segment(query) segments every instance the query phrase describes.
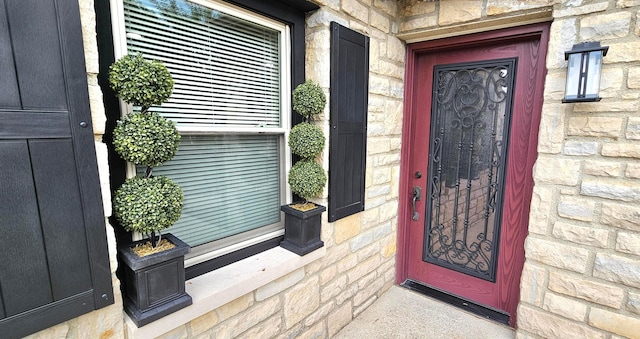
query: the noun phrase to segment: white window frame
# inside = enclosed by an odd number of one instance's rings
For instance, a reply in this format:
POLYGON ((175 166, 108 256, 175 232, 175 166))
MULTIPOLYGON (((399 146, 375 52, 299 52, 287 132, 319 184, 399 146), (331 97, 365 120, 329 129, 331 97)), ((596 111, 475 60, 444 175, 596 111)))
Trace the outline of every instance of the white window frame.
MULTIPOLYGON (((287 142, 291 124, 291 64, 291 38, 290 29, 288 25, 245 9, 217 0, 184 0, 200 5, 279 31, 281 44, 280 55, 281 60, 280 69, 281 114, 279 127, 263 127, 258 131, 254 128, 212 126, 205 128, 198 128, 186 126, 178 126, 178 130, 182 135, 227 134, 268 134, 279 135, 279 143, 281 160, 280 165, 281 180, 282 184, 280 188, 281 204, 291 204, 291 191, 288 183, 288 171, 291 167, 291 152, 287 142)), ((233 242, 235 235, 226 240, 230 245, 225 245, 225 240, 216 242, 216 249, 208 249, 206 244, 194 247, 191 253, 186 256, 185 267, 192 266, 214 258, 284 235, 284 228, 257 236, 251 237, 251 231, 242 233, 251 238, 238 242, 233 242)), ((126 32, 123 0, 110 0, 114 54, 116 61, 127 54, 126 32)), ((125 115, 133 112, 133 106, 120 100, 120 111, 125 115)), ((136 169, 134 163, 127 163, 126 176, 130 178, 136 176, 136 169)), ((139 233, 133 233, 133 240, 140 240, 143 236, 139 233)), ((281 220, 280 224, 284 225, 284 217, 281 213, 281 220)))

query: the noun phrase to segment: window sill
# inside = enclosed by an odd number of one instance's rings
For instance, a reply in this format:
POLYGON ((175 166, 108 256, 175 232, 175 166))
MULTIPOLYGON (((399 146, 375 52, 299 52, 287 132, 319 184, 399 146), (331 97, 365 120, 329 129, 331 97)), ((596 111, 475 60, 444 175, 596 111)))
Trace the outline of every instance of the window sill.
POLYGON ((123 313, 128 338, 152 338, 173 330, 219 307, 259 288, 324 256, 326 252, 325 246, 304 256, 300 256, 280 247, 276 247, 187 281, 186 286, 186 291, 192 298, 193 304, 163 318, 139 328, 132 321, 127 314, 123 313))

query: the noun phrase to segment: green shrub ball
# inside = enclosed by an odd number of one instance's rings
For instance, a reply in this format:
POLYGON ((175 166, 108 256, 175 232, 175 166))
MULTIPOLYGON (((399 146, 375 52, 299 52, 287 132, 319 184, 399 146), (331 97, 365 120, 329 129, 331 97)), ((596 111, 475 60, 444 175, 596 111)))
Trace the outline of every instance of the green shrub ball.
POLYGON ((173 122, 165 118, 154 112, 149 112, 145 113, 135 113, 129 114, 119 121, 114 131, 113 142, 116 151, 123 159, 136 164, 151 167, 159 166, 164 162, 169 160, 176 154, 181 137, 173 122))
POLYGON ((325 144, 325 138, 321 128, 311 123, 303 122, 293 127, 290 132, 288 143, 293 153, 301 157, 301 158, 310 159, 315 157, 322 152, 325 144))
POLYGON ((146 108, 150 107, 154 105, 159 105, 168 100, 173 90, 174 82, 166 66, 161 62, 154 60, 146 60, 139 54, 127 55, 123 57, 110 66, 109 77, 109 82, 111 87, 119 98, 128 103, 146 108))
POLYGON ((321 113, 323 111, 326 104, 326 96, 319 85, 308 79, 306 82, 297 86, 292 93, 292 97, 293 109, 303 116, 307 117, 321 113))
POLYGON ((136 177, 127 179, 125 182, 117 191, 114 198, 114 208, 115 216, 126 231, 131 232, 149 233, 153 231, 156 232, 167 228, 176 222, 180 217, 183 206, 183 191, 177 184, 167 177, 163 176, 148 178, 136 177))
POLYGON ((305 199, 308 200, 321 194, 327 179, 324 170, 321 165, 314 161, 310 160, 303 160, 298 162, 290 169, 288 182, 291 188, 292 192, 305 199))

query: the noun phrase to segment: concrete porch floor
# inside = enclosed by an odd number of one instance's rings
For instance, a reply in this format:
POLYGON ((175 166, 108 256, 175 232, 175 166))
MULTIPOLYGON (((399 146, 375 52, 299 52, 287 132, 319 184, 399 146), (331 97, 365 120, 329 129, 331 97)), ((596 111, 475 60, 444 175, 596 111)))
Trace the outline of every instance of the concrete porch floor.
POLYGON ((515 339, 515 331, 508 327, 480 317, 439 301, 402 287, 393 286, 366 310, 334 336, 334 339, 364 339, 391 338, 430 339, 449 338, 464 339, 468 338, 481 339, 485 338, 496 339, 515 339))

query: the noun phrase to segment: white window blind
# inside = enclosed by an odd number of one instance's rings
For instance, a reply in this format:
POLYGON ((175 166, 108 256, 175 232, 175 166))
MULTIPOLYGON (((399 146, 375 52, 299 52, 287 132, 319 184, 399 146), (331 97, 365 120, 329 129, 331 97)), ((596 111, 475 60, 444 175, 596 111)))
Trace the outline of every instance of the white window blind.
POLYGON ((147 58, 163 61, 175 79, 175 87, 171 99, 155 110, 176 122, 181 130, 194 130, 221 127, 235 128, 239 127, 260 129, 281 127, 280 54, 280 31, 241 19, 202 5, 186 1, 125 0, 124 8, 128 53, 141 53, 147 58))
MULTIPOLYGON (((184 190, 184 207, 181 219, 167 230, 193 247, 200 246, 195 253, 202 253, 270 234, 282 227, 280 205, 284 203, 284 136, 288 119, 283 119, 283 98, 289 95, 282 85, 288 65, 283 65, 283 55, 287 55, 283 47, 284 25, 262 24, 269 19, 259 18, 254 21, 223 11, 226 7, 200 0, 196 3, 184 0, 124 0, 123 9, 128 53, 142 53, 145 58, 162 61, 168 68, 175 81, 173 94, 167 103, 150 109, 176 122, 182 137, 178 152, 173 159, 154 169, 153 175, 165 175, 176 181, 184 190)), ((141 175, 145 169, 139 167, 136 172, 141 175)))
MULTIPOLYGON (((184 194, 184 205, 183 214, 179 221, 167 230, 192 246, 196 246, 233 235, 280 222, 280 181, 278 136, 260 135, 239 135, 235 136, 223 135, 193 136, 183 136, 178 154, 163 166, 154 168, 154 175, 165 175, 170 177, 182 187, 184 194)), ((137 171, 143 173, 144 167, 137 171)))

